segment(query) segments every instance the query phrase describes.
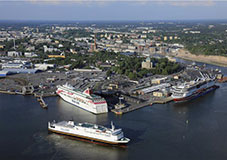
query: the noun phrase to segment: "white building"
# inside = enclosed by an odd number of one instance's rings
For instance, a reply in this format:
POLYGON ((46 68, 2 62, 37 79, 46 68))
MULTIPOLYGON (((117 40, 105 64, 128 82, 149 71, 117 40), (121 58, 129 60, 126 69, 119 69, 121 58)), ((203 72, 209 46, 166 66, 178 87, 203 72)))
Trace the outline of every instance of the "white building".
POLYGON ((116 43, 121 44, 124 42, 121 40, 116 40, 116 43))
POLYGON ((147 35, 141 35, 141 38, 147 38, 147 35))
POLYGON ((87 41, 91 40, 93 39, 90 37, 80 37, 78 38, 74 38, 75 41, 84 41, 89 42, 87 41))
POLYGON ((58 47, 60 48, 65 47, 61 44, 59 44, 58 47))
POLYGON ((20 63, 3 63, 2 65, 2 69, 12 68, 16 69, 25 67, 24 66, 24 64, 20 63))
POLYGON ((9 51, 8 54, 9 57, 17 57, 22 56, 22 52, 13 51, 9 51))
POLYGON ((46 45, 42 46, 44 47, 44 51, 45 53, 48 52, 58 51, 58 49, 56 48, 50 47, 49 49, 46 45))
POLYGON ((34 67, 35 65, 35 69, 41 70, 44 71, 48 69, 55 68, 55 64, 35 64, 34 67))
POLYGON ((138 91, 137 92, 143 95, 146 94, 156 91, 170 87, 170 84, 168 83, 164 83, 162 84, 158 84, 160 85, 153 86, 146 88, 143 89, 138 91))
POLYGON ((146 60, 143 61, 141 65, 142 65, 142 68, 150 69, 153 68, 153 61, 152 63, 150 57, 147 57, 146 60))
POLYGON ((35 47, 34 46, 30 46, 26 48, 26 51, 34 51, 35 49, 35 47))
POLYGON ((25 52, 24 55, 26 57, 37 57, 38 55, 33 52, 25 52))
POLYGON ((132 46, 130 45, 129 44, 128 49, 133 50, 137 49, 136 48, 136 46, 132 46))

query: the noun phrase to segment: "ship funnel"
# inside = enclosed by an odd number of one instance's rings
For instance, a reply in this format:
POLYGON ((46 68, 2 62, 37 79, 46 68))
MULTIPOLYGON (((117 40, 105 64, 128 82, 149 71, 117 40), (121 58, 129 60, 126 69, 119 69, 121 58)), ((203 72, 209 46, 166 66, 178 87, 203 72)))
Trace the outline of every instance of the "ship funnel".
POLYGON ((91 95, 92 94, 92 90, 89 88, 88 88, 83 92, 86 94, 91 95))
POLYGON ((62 86, 64 86, 71 89, 74 89, 74 87, 70 84, 67 82, 66 81, 65 85, 62 86))
POLYGON ((205 79, 205 76, 201 73, 203 72, 199 72, 203 80, 205 79))
POLYGON ((114 131, 115 127, 112 121, 111 122, 111 130, 114 131))
POLYGON ((74 121, 68 121, 68 124, 74 126, 74 121))

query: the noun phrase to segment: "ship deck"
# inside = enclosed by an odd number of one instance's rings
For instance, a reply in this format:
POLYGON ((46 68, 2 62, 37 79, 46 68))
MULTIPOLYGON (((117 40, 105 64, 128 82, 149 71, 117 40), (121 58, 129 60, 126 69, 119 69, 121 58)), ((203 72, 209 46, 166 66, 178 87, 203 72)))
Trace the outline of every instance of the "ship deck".
POLYGON ((82 90, 74 88, 68 88, 64 86, 58 86, 61 87, 66 90, 74 93, 75 94, 76 94, 85 98, 91 99, 92 100, 101 101, 104 99, 102 97, 94 94, 90 94, 89 96, 84 94, 82 90))
POLYGON ((70 124, 66 121, 62 121, 57 123, 56 124, 56 125, 64 127, 73 128, 75 126, 71 124, 70 124))
POLYGON ((73 125, 68 123, 67 121, 62 121, 55 124, 58 126, 72 128, 75 126, 77 126, 87 128, 96 129, 102 131, 104 131, 109 130, 109 129, 103 126, 93 124, 89 123, 78 123, 73 125))

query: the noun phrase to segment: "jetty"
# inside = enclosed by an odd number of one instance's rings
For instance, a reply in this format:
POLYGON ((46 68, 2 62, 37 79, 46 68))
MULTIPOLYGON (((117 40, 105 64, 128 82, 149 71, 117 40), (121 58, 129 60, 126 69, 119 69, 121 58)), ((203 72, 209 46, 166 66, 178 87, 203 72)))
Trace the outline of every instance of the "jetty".
POLYGON ((132 103, 127 107, 121 108, 117 108, 110 110, 113 112, 118 115, 124 114, 144 107, 150 106, 154 104, 164 104, 172 101, 173 100, 172 97, 165 97, 163 98, 155 99, 151 99, 147 101, 138 103, 132 103))
POLYGON ((0 90, 0 93, 6 94, 10 94, 14 95, 17 94, 13 91, 7 90, 8 91, 4 90, 0 90))
POLYGON ((43 99, 43 98, 44 97, 41 96, 37 97, 37 99, 38 103, 39 102, 41 107, 45 109, 49 108, 48 107, 48 106, 43 99))
POLYGON ((153 99, 152 102, 154 104, 163 104, 173 101, 173 99, 170 95, 170 97, 160 98, 153 99))
POLYGON ((151 106, 152 105, 152 101, 145 101, 147 102, 138 103, 140 104, 135 104, 135 103, 130 105, 127 107, 122 108, 118 109, 111 109, 113 110, 110 110, 116 114, 120 115, 123 114, 136 110, 147 106, 151 106))
POLYGON ((34 95, 33 93, 34 97, 38 97, 42 96, 43 98, 48 97, 53 97, 58 95, 55 93, 34 93, 34 95))
POLYGON ((32 95, 34 91, 34 86, 30 84, 26 86, 23 86, 22 88, 22 92, 20 92, 24 95, 32 95))
POLYGON ((227 82, 227 77, 223 77, 217 81, 220 83, 224 83, 227 82))

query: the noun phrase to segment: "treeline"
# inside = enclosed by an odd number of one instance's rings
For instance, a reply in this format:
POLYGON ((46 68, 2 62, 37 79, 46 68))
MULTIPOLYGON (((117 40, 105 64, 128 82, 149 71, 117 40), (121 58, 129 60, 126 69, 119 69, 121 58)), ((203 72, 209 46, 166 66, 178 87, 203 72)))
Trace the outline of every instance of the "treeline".
POLYGON ((142 61, 146 59, 144 57, 132 56, 128 56, 122 55, 118 53, 108 52, 96 52, 98 53, 88 54, 82 54, 66 55, 66 59, 58 58, 54 59, 48 62, 53 63, 54 63, 58 65, 64 65, 71 64, 70 69, 79 68, 88 68, 91 66, 101 67, 99 65, 103 63, 106 63, 106 61, 110 61, 115 64, 110 67, 112 68, 105 68, 107 72, 107 76, 112 76, 110 75, 115 73, 128 76, 131 79, 136 80, 145 76, 150 75, 159 74, 166 75, 174 73, 180 70, 181 66, 177 63, 171 62, 166 58, 162 58, 158 59, 154 58, 151 58, 152 63, 153 61, 154 67, 151 69, 145 69, 141 67, 142 61))
POLYGON ((134 56, 130 57, 126 56, 124 56, 118 61, 117 65, 113 66, 111 69, 112 72, 128 76, 130 79, 134 79, 141 78, 147 74, 148 72, 148 70, 144 69, 141 68, 141 64, 144 59, 144 58, 134 56))
POLYGON ((135 80, 139 78, 141 78, 150 74, 154 75, 157 74, 166 75, 174 73, 178 71, 180 71, 181 67, 178 63, 171 62, 166 58, 154 59, 156 58, 151 58, 151 60, 153 63, 154 67, 151 69, 146 69, 141 67, 141 64, 144 59, 144 58, 133 56, 135 57, 128 57, 126 58, 122 61, 120 61, 118 66, 115 66, 110 69, 109 74, 111 70, 112 71, 116 73, 128 76, 131 79, 135 80))
POLYGON ((166 58, 154 59, 153 57, 152 62, 154 62, 154 66, 155 65, 153 69, 151 69, 151 73, 154 74, 158 74, 167 75, 180 71, 182 68, 180 64, 178 63, 172 62, 170 61, 166 58))
POLYGON ((66 58, 56 58, 52 60, 49 61, 49 63, 53 63, 59 65, 64 65, 71 64, 71 65, 70 69, 79 68, 88 68, 90 66, 96 66, 97 62, 104 63, 108 60, 115 60, 121 55, 111 52, 95 52, 97 53, 85 54, 74 54, 66 53, 66 58))
POLYGON ((205 27, 201 27, 196 30, 198 30, 202 32, 197 34, 187 33, 188 34, 182 33, 178 33, 178 37, 180 37, 180 39, 169 41, 166 42, 173 43, 179 43, 184 45, 187 50, 189 50, 190 53, 195 54, 214 55, 216 55, 227 56, 227 35, 226 28, 223 28, 223 26, 215 26, 214 28, 210 29, 209 30, 207 26, 205 27))

